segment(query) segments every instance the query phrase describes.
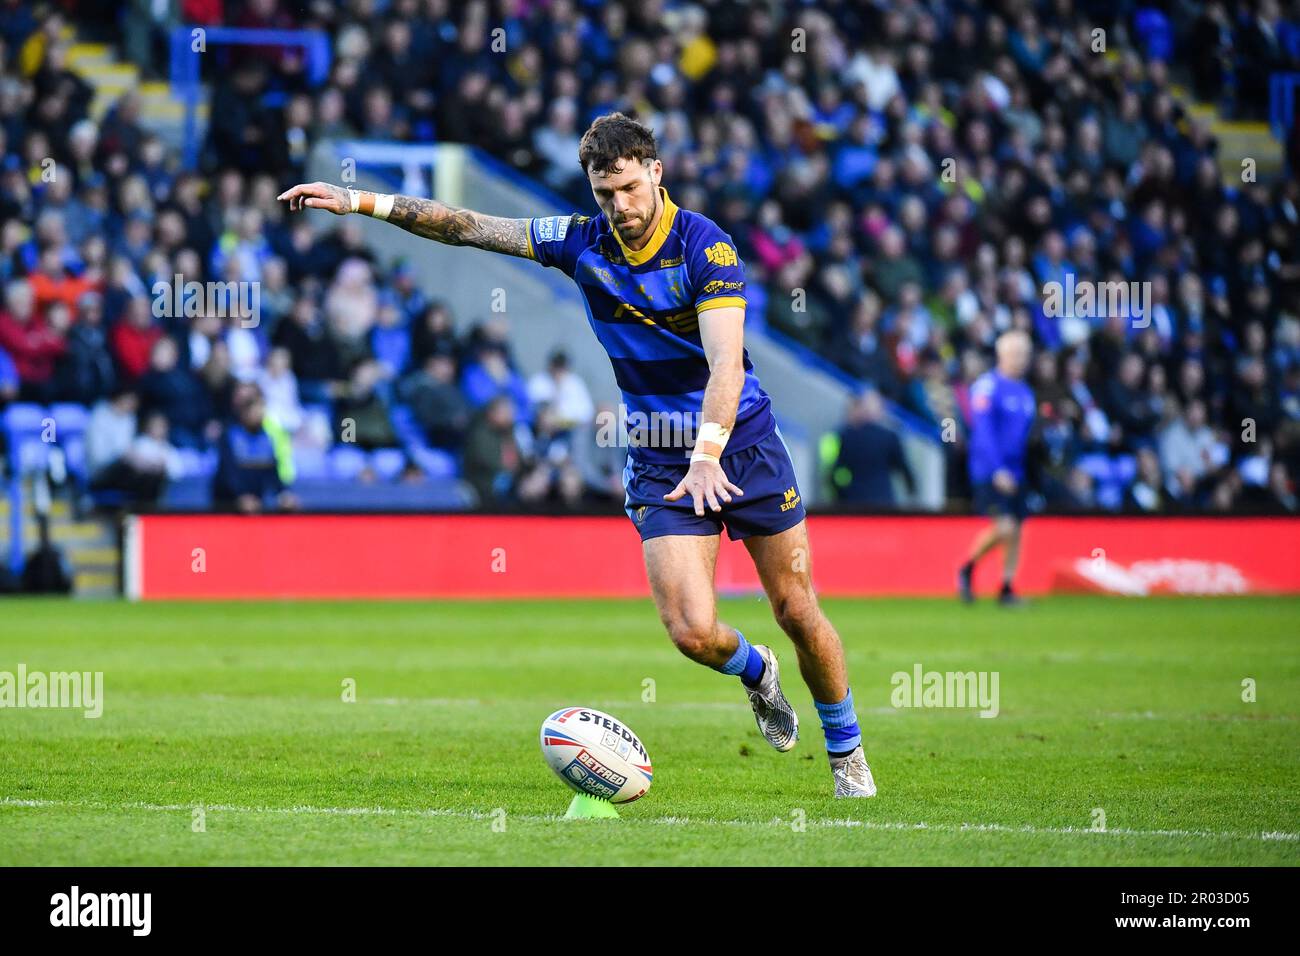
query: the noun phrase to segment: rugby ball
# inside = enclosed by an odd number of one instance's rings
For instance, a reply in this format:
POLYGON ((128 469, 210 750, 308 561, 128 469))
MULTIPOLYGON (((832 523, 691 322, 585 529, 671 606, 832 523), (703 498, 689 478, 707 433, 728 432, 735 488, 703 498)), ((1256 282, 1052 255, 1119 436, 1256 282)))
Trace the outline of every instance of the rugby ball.
POLYGON ((639 738, 625 724, 608 714, 586 707, 567 707, 553 713, 543 721, 540 737, 541 749, 547 765, 576 792, 608 800, 616 804, 630 803, 647 793, 652 781, 652 763, 639 738))

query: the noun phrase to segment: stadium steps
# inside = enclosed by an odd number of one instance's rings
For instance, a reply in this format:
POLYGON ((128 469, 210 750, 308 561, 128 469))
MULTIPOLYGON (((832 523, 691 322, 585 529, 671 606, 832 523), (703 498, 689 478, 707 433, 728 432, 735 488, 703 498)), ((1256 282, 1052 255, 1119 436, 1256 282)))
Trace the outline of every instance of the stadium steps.
MULTIPOLYGON (((120 553, 116 523, 110 518, 87 517, 77 518, 66 499, 56 499, 51 503, 49 528, 51 541, 63 554, 72 574, 75 595, 79 597, 116 597, 119 593, 119 569, 120 553)), ((39 526, 30 498, 25 498, 23 508, 23 543, 29 554, 39 540, 39 526)), ((8 499, 0 499, 0 527, 5 535, 9 527, 10 505, 8 499)))
MULTIPOLYGON (((91 84, 96 92, 90 109, 91 118, 101 122, 115 102, 124 94, 133 91, 139 96, 141 124, 174 146, 180 142, 184 120, 184 106, 173 96, 170 84, 164 81, 142 81, 136 64, 118 62, 116 50, 108 44, 78 43, 69 48, 69 67, 91 84)), ((201 103, 197 111, 200 122, 207 123, 208 104, 201 103)))
POLYGON ((1267 122, 1216 121, 1212 125, 1212 129, 1219 142, 1219 165, 1225 181, 1239 187, 1242 183, 1243 168, 1242 161, 1247 158, 1253 158, 1256 162, 1256 177, 1261 181, 1281 174, 1284 167, 1283 147, 1273 136, 1267 122))
POLYGON ((79 597, 98 598, 111 598, 118 596, 118 574, 115 566, 112 570, 85 570, 78 567, 74 573, 74 594, 79 597))
POLYGON ((1194 100, 1190 91, 1185 87, 1171 84, 1170 91, 1176 100, 1194 117, 1207 123, 1219 143, 1218 159, 1221 176, 1226 186, 1241 188, 1243 171, 1242 161, 1247 158, 1256 160, 1256 178, 1261 181, 1281 174, 1284 167, 1284 151, 1281 143, 1273 137, 1268 123, 1260 121, 1243 121, 1224 119, 1215 104, 1194 100))

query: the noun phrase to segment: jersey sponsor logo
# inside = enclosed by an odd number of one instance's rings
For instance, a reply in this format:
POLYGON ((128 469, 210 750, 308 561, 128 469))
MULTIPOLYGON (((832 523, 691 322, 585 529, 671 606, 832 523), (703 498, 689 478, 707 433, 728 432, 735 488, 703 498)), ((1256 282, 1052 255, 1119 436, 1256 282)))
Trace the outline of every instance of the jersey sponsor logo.
POLYGON ((536 219, 536 234, 538 242, 561 241, 565 238, 572 217, 548 217, 536 219))
POLYGON ((780 506, 780 512, 787 512, 800 504, 801 497, 793 485, 784 492, 784 501, 780 506))
POLYGON ((719 241, 705 249, 705 255, 708 261, 719 266, 738 266, 738 257, 733 247, 724 241, 719 241))
POLYGON ((608 269, 592 263, 589 267, 589 274, 607 286, 612 286, 616 285, 616 280, 612 272, 608 269))
POLYGON ((662 269, 670 268, 681 265, 684 261, 684 256, 678 256, 674 258, 662 258, 659 260, 658 267, 662 269))
POLYGON ((700 294, 704 296, 726 291, 739 291, 744 289, 744 282, 736 281, 712 280, 704 286, 700 294))

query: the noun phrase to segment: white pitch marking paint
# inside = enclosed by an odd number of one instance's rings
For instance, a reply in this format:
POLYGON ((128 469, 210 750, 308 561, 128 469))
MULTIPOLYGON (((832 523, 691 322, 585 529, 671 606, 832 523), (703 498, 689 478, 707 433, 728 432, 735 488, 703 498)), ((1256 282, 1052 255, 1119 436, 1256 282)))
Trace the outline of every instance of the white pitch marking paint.
MULTIPOLYGON (((1116 828, 1098 831, 1087 827, 1041 827, 1030 825, 1017 826, 994 823, 970 824, 936 824, 844 819, 808 819, 807 824, 813 827, 855 829, 874 831, 911 831, 945 833, 982 832, 1037 835, 1076 835, 1100 838, 1111 836, 1269 841, 1300 841, 1300 833, 1273 831, 1251 833, 1174 829, 1153 830, 1116 828)), ((276 815, 373 816, 423 818, 494 819, 489 811, 368 807, 255 807, 202 803, 204 810, 214 813, 263 814, 276 815)), ((189 812, 198 804, 156 804, 141 802, 114 804, 80 801, 7 798, 0 798, 0 807, 35 809, 49 808, 106 811, 189 812)), ((627 820, 623 823, 669 826, 729 826, 785 829, 790 821, 781 817, 768 821, 696 819, 668 816, 627 820)), ((510 814, 511 820, 564 823, 562 816, 510 814)))

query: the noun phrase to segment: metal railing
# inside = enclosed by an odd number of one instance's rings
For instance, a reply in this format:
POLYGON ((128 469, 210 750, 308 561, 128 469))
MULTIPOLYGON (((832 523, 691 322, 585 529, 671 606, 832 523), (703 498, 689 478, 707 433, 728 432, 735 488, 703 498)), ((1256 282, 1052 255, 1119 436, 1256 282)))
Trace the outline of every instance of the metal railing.
POLYGON ((1284 141, 1295 119, 1296 98, 1297 90, 1300 85, 1300 72, 1273 73, 1270 79, 1269 123, 1273 136, 1280 141, 1284 141))
POLYGON ((191 170, 197 167, 201 142, 198 126, 197 111, 202 96, 200 56, 212 47, 231 46, 268 46, 301 48, 304 52, 308 81, 313 87, 321 85, 328 79, 331 61, 329 35, 321 31, 297 30, 268 30, 221 27, 178 26, 170 34, 170 79, 174 93, 185 107, 183 150, 184 167, 191 170))

